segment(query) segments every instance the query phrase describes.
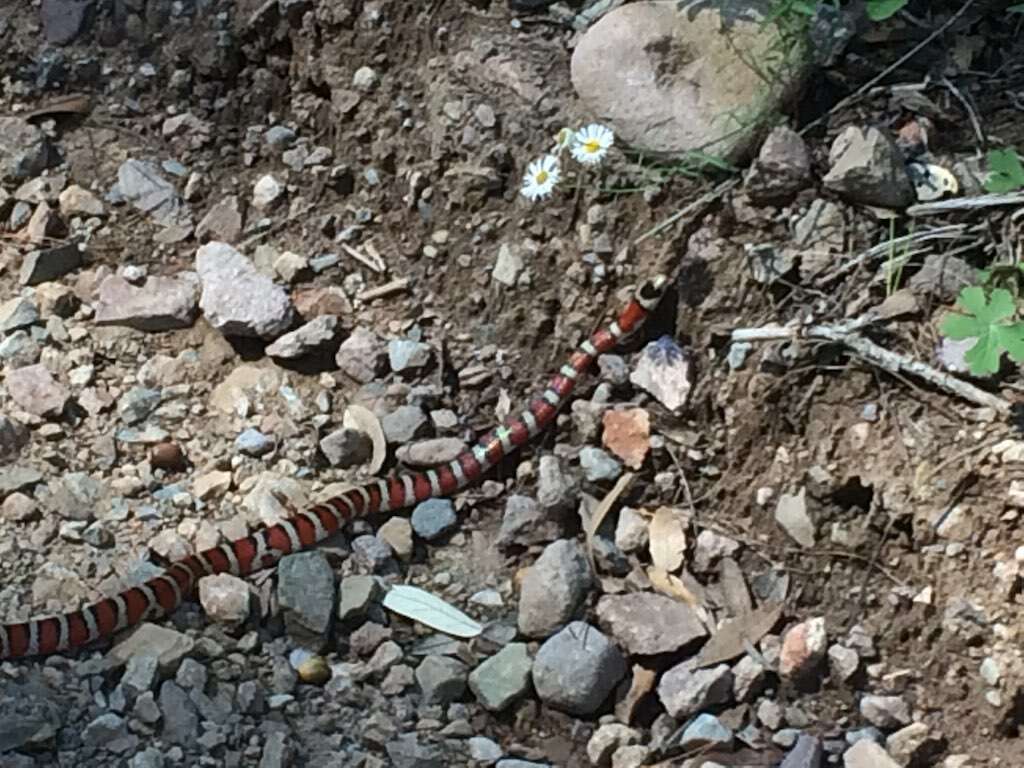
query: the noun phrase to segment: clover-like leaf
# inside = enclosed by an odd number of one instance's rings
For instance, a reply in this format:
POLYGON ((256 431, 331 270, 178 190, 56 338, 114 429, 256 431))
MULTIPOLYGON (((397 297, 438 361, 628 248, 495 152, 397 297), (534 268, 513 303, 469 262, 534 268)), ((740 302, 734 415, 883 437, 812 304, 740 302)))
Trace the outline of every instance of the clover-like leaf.
POLYGON ((987 297, 982 286, 969 286, 961 291, 958 302, 965 314, 951 314, 946 317, 940 327, 941 332, 950 339, 959 340, 974 338, 976 342, 967 352, 964 359, 973 375, 988 375, 998 371, 1002 352, 1007 352, 1014 361, 1024 361, 1024 323, 1012 321, 1017 311, 1011 292, 1001 288, 994 289, 987 297))
POLYGON ((986 179, 983 186, 987 192, 1001 194, 1024 188, 1024 167, 1016 151, 1012 148, 990 151, 987 156, 989 175, 986 179))

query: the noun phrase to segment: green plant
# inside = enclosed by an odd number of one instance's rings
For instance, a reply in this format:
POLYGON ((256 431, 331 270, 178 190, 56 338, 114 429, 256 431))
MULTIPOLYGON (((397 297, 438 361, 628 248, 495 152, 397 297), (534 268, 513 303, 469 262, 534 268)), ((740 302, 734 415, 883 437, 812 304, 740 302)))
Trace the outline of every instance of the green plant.
POLYGON ((1012 293, 1004 288, 993 289, 987 296, 983 286, 975 285, 963 288, 958 299, 958 305, 964 313, 947 315, 940 327, 940 331, 949 338, 956 340, 976 339, 975 343, 967 352, 964 358, 972 374, 979 376, 988 375, 998 371, 1003 352, 1007 353, 1015 362, 1024 362, 1024 324, 1018 320, 1018 309, 1012 293))
POLYGON ((867 14, 871 20, 876 22, 885 20, 893 16, 908 4, 909 0, 867 0, 866 7, 867 14))
POLYGON ((989 175, 984 183, 985 190, 991 193, 1005 193, 1024 188, 1024 168, 1015 148, 988 151, 987 160, 989 171, 989 175))

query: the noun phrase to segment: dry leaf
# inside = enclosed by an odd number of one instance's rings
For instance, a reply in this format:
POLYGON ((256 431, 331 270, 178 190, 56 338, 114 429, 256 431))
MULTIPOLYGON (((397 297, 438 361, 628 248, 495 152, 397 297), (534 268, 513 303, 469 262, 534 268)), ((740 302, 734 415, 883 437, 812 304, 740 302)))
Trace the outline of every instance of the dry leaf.
POLYGON ((753 604, 750 595, 742 570, 737 562, 733 558, 725 557, 719 563, 719 582, 725 605, 728 609, 731 616, 740 616, 748 614, 753 610, 753 604))
MULTIPOLYGON (((634 473, 625 472, 619 479, 609 493, 602 499, 588 519, 583 520, 587 556, 593 574, 597 576, 597 570, 593 552, 593 537, 602 522, 619 498, 627 489, 635 477, 634 473)), ((581 518, 585 512, 581 503, 581 518)))
POLYGON ((635 710, 642 699, 653 690, 657 676, 657 672, 634 663, 632 670, 632 676, 630 688, 625 696, 615 707, 615 716, 620 722, 628 724, 632 721, 635 710))
POLYGON ((652 561, 654 566, 667 572, 677 571, 684 561, 686 545, 686 536, 683 526, 683 522, 678 511, 668 507, 660 507, 655 513, 649 526, 649 548, 652 561))
POLYGON ((368 469, 369 475, 377 475, 387 456, 387 443, 379 419, 368 409, 361 405, 351 404, 345 410, 343 420, 343 427, 357 430, 369 436, 372 442, 373 450, 371 461, 368 469))
POLYGON ((756 644, 777 622, 783 611, 783 604, 767 604, 746 615, 725 621, 702 648, 699 654, 687 664, 690 669, 698 669, 729 661, 745 653, 747 644, 756 644))
POLYGON ((651 584, 657 591, 686 603, 695 609, 699 609, 701 606, 699 601, 693 593, 689 591, 678 577, 654 566, 649 566, 646 572, 651 584))
POLYGON ((482 632, 483 627, 464 613, 441 599, 421 589, 408 585, 395 585, 385 594, 382 604, 387 609, 449 635, 462 638, 474 638, 482 632))

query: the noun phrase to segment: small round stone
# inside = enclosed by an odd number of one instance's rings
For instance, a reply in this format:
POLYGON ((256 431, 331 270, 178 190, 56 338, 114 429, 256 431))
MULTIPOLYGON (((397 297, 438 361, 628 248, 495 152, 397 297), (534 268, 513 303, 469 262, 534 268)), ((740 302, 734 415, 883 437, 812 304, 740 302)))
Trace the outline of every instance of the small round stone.
POLYGON ((168 441, 158 443, 151 448, 150 462, 153 468, 162 469, 169 471, 180 471, 184 469, 186 464, 184 453, 181 447, 177 443, 168 441))

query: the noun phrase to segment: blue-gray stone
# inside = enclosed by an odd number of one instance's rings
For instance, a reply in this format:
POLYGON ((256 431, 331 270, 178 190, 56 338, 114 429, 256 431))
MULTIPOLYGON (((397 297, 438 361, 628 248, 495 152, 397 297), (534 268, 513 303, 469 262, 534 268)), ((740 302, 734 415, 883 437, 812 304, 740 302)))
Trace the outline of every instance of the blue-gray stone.
POLYGON ((820 768, 823 760, 823 749, 821 740, 814 736, 807 734, 801 734, 792 750, 786 756, 779 768, 820 768))
POLYGON ((591 482, 607 481, 616 479, 622 474, 622 465, 618 460, 602 449, 588 445, 581 450, 579 458, 580 464, 584 472, 584 477, 591 482))
POLYGON ((423 501, 415 507, 411 517, 411 524, 413 529, 418 536, 429 541, 437 538, 453 528, 458 523, 453 503, 448 499, 435 499, 423 501))
POLYGON ((287 556, 281 559, 278 569, 278 596, 288 634, 301 644, 313 651, 320 652, 326 644, 327 633, 334 610, 335 582, 333 570, 322 551, 309 551, 287 556))
POLYGON ((274 443, 273 439, 254 428, 247 428, 237 436, 235 443, 236 450, 245 455, 256 457, 262 456, 269 452, 273 449, 274 443))
POLYGON ((680 747, 686 751, 710 746, 714 747, 731 748, 733 740, 733 732, 727 727, 715 716, 705 713, 697 716, 685 729, 681 738, 680 747))
POLYGON ((537 652, 532 671, 532 679, 539 698, 551 707, 573 714, 582 715, 594 714, 626 673, 628 664, 619 649, 598 629, 582 621, 571 623, 544 643, 537 652))
POLYGON ((499 712, 526 695, 529 689, 533 663, 525 643, 510 643, 478 666, 469 676, 469 686, 474 695, 483 707, 492 712, 499 712))
POLYGON ((133 425, 138 424, 146 420, 161 403, 161 391, 157 389, 152 389, 136 386, 126 392, 118 401, 117 410, 123 422, 127 425, 133 425))

